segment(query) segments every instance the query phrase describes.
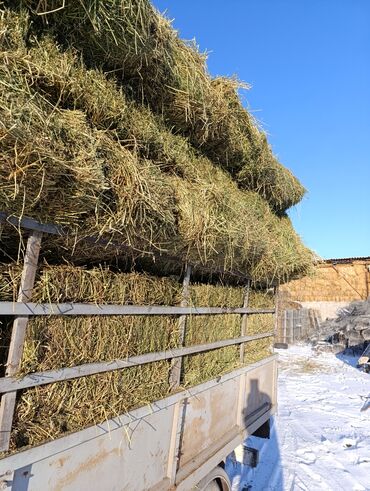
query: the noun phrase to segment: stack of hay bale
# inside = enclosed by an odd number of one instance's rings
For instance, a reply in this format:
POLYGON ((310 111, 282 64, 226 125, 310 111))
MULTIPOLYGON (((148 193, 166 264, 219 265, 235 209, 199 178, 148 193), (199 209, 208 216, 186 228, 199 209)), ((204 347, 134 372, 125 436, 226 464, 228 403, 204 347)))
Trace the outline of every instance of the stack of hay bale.
MULTIPOLYGON (((180 301, 182 267, 187 261, 210 272, 213 284, 206 284, 204 274, 191 289, 192 305, 240 307, 243 303, 243 286, 225 284, 228 272, 238 271, 251 278, 254 285, 269 285, 306 274, 313 259, 293 229, 285 210, 300 201, 305 191, 296 178, 275 159, 264 135, 238 99, 239 82, 224 78, 212 79, 207 72, 204 58, 193 45, 183 42, 165 18, 158 14, 147 0, 65 0, 62 10, 55 0, 15 0, 2 2, 0 21, 0 210, 20 218, 24 216, 64 226, 69 237, 49 237, 44 240, 33 300, 40 302, 81 302, 153 305, 177 305, 180 301), (105 246, 91 241, 91 237, 104 240, 105 246), (219 270, 226 272, 221 285, 219 270)), ((169 362, 158 363, 23 391, 17 407, 11 448, 33 444, 108 418, 164 396, 170 391, 168 380, 169 362)), ((31 319, 22 364, 23 373, 118 358, 178 346, 178 319, 169 317, 138 317, 102 317, 31 319)), ((229 347, 185 359, 183 386, 192 385, 239 366, 239 348, 229 347)), ((240 317, 231 315, 220 318, 198 316, 188 322, 186 338, 187 346, 240 335, 240 317)), ((2 227, 1 300, 15 299, 19 281, 19 231, 6 225, 2 227)), ((247 349, 245 363, 265 356, 272 340, 261 340, 247 349)), ((271 307, 274 301, 270 294, 252 293, 251 307, 271 307)), ((249 334, 266 331, 271 318, 256 318, 248 324, 249 334)), ((2 334, 2 360, 6 360, 8 329, 4 320, 2 334)))

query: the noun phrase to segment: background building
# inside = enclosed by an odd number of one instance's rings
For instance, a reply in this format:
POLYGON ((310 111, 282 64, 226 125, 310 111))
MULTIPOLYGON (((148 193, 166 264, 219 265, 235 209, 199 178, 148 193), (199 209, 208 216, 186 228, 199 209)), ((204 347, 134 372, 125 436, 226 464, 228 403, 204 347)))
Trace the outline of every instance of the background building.
POLYGON ((314 273, 301 279, 291 281, 281 286, 279 290, 279 307, 280 313, 278 323, 279 339, 289 342, 306 336, 308 330, 315 329, 321 321, 335 317, 339 309, 346 307, 351 302, 357 300, 366 300, 370 294, 370 257, 357 257, 353 258, 327 259, 317 263, 314 273))

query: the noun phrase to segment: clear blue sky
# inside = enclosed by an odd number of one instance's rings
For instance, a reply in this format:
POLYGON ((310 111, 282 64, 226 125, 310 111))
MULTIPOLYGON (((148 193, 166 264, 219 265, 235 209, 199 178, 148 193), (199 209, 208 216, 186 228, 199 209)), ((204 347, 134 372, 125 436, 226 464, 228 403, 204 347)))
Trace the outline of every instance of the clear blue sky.
POLYGON ((308 191, 303 201, 289 212, 296 229, 306 244, 324 258, 363 256, 370 256, 370 0, 154 0, 155 6, 162 12, 167 10, 167 16, 172 19, 182 38, 190 39, 195 37, 201 49, 209 51, 208 67, 212 75, 236 75, 253 86, 245 95, 245 103, 262 124, 280 161, 300 179, 308 191))

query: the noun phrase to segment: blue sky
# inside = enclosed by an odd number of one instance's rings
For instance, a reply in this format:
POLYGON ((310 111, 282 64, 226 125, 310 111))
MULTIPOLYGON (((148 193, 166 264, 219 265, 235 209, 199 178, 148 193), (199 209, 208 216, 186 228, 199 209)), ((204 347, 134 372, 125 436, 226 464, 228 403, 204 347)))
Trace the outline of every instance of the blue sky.
POLYGON ((324 258, 370 256, 370 0, 154 0, 154 5, 172 19, 182 38, 190 39, 195 37, 201 49, 209 52, 208 67, 212 75, 236 75, 240 78, 253 86, 244 96, 245 104, 262 124, 280 161, 300 179, 308 191, 303 201, 289 212, 296 229, 306 244, 324 258))

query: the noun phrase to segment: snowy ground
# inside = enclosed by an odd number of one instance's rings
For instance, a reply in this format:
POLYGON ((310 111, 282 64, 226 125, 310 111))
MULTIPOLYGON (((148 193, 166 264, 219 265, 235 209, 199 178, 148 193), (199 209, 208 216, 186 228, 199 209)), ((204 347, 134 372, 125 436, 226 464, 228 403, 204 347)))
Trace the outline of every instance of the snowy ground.
POLYGON ((260 449, 260 464, 253 470, 230 458, 227 463, 227 470, 232 479, 233 491, 297 490, 318 491, 324 490, 337 491, 370 491, 370 375, 362 372, 355 368, 355 358, 327 353, 316 355, 308 346, 298 346, 283 350, 278 350, 280 357, 279 366, 278 413, 275 417, 270 441, 252 437, 245 442, 248 446, 260 449))

